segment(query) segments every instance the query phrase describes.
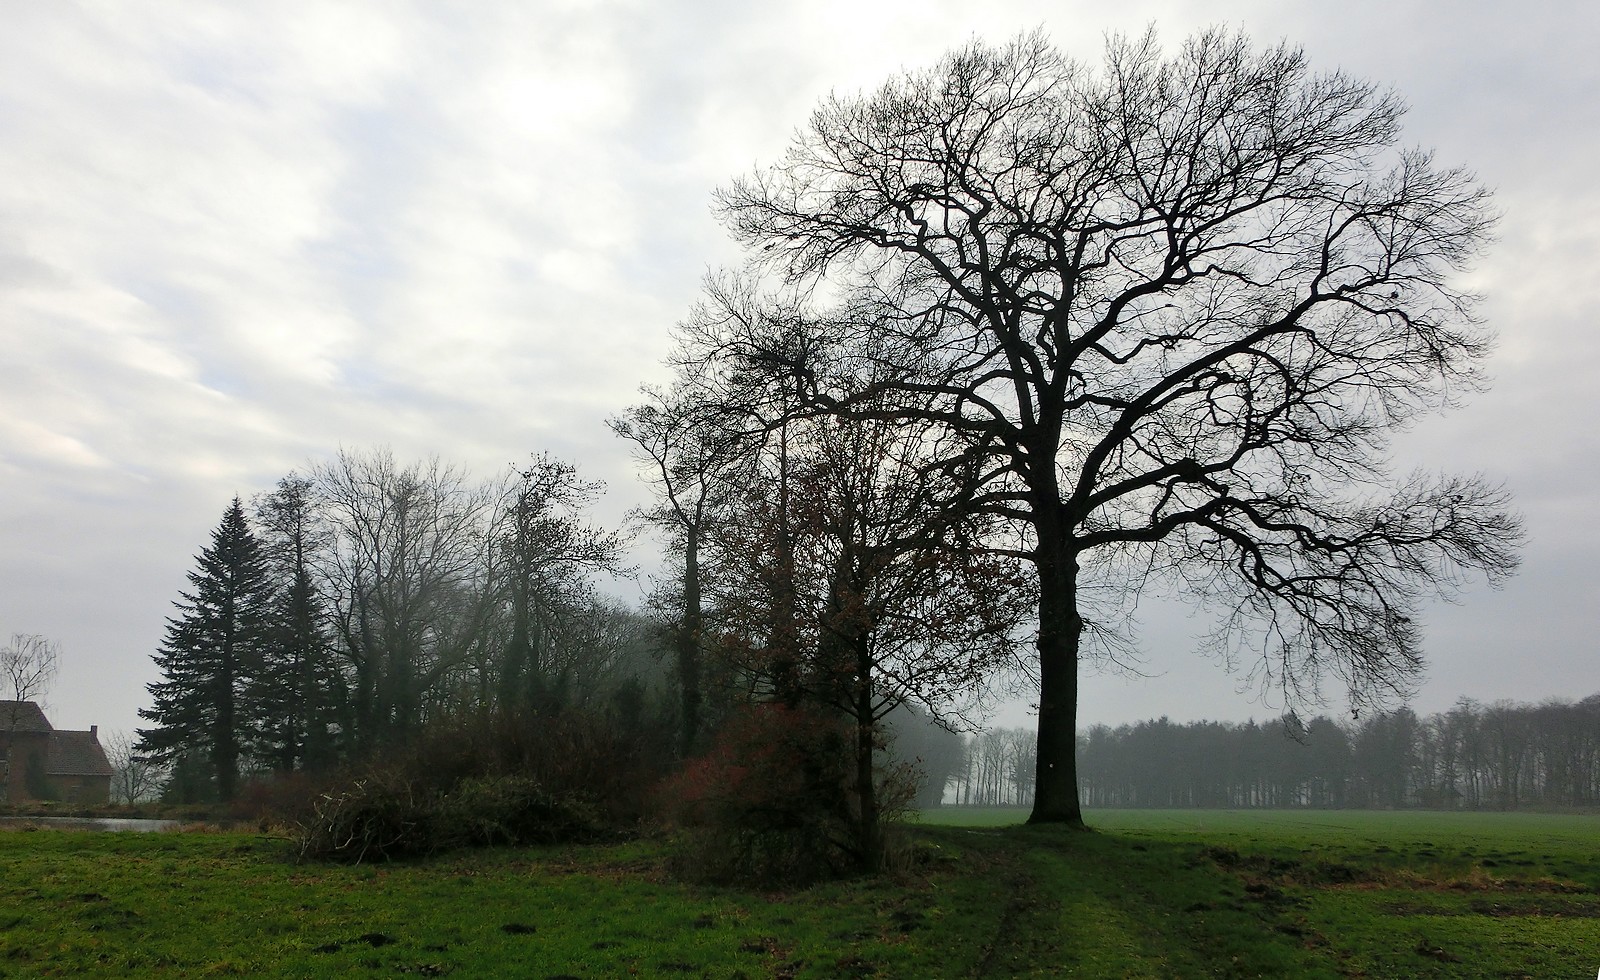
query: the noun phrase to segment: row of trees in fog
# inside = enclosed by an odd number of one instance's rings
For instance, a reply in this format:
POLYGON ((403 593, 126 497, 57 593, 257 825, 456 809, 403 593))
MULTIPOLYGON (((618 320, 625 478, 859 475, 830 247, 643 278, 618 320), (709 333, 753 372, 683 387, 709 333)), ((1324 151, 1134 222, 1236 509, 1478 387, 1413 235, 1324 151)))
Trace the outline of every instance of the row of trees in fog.
MULTIPOLYGON (((1600 693, 1576 703, 1554 700, 1535 705, 1499 701, 1487 705, 1464 699, 1449 711, 1420 717, 1406 707, 1347 721, 1318 716, 1304 723, 1291 716, 1269 723, 1170 722, 1165 718, 1116 727, 1097 725, 1078 735, 1079 769, 1085 805, 1103 807, 1494 808, 1592 806, 1600 801, 1600 693)), ((998 728, 969 738, 963 763, 951 774, 948 800, 962 805, 1028 805, 1033 797, 1034 746, 1027 731, 998 728)))
POLYGON ((598 489, 565 463, 541 456, 494 482, 479 482, 438 459, 402 464, 387 451, 343 452, 303 474, 291 474, 247 505, 235 498, 197 559, 156 660, 164 678, 149 686, 153 704, 140 714, 153 725, 139 732, 139 752, 172 766, 183 796, 234 796, 240 773, 323 769, 343 759, 402 746, 431 721, 494 709, 516 711, 641 697, 658 679, 647 619, 597 593, 592 574, 619 568, 621 538, 588 523, 584 512, 598 489))
MULTIPOLYGON (((979 555, 960 563, 868 537, 916 519, 915 490, 860 474, 862 467, 886 465, 887 438, 866 450, 842 441, 863 435, 835 424, 790 420, 776 433, 722 430, 717 474, 699 474, 692 617, 680 574, 668 573, 647 610, 629 608, 597 591, 596 577, 621 571, 622 534, 589 523, 585 512, 600 488, 566 464, 541 455, 499 481, 484 483, 437 459, 401 464, 388 451, 350 452, 281 479, 272 491, 230 503, 197 560, 155 660, 163 678, 152 684, 136 754, 171 770, 167 794, 176 800, 232 799, 245 779, 394 756, 431 726, 471 719, 580 712, 668 739, 682 759, 707 749, 725 718, 747 705, 772 700, 792 709, 821 710, 852 720, 849 771, 872 827, 892 712, 909 758, 936 754, 923 746, 950 742, 907 702, 958 714, 1010 656, 1018 582, 979 555), (895 629, 864 630, 867 616, 897 618, 895 629), (775 555, 776 568, 750 556, 775 555)), ((658 446, 667 417, 641 407, 615 426, 638 447, 658 446)), ((663 453, 668 499, 686 500, 681 459, 663 453)), ((645 523, 669 523, 665 508, 639 515, 645 523)), ((714 430, 698 427, 695 446, 707 448, 714 430)))

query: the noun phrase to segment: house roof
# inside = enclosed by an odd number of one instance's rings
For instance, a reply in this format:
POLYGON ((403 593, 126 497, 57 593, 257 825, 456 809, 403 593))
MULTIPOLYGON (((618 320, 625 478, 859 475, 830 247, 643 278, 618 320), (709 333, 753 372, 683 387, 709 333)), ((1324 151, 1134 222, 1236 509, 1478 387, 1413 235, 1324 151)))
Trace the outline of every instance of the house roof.
POLYGON ((0 732, 27 733, 34 736, 47 735, 48 741, 44 768, 48 776, 112 776, 114 770, 98 740, 96 731, 56 731, 36 703, 31 701, 0 701, 0 732))
POLYGON ((113 776, 114 771, 97 739, 95 731, 56 731, 51 733, 46 765, 47 775, 94 776, 113 776))
POLYGON ((23 732, 49 732, 54 730, 35 701, 0 701, 0 732, 10 731, 23 732))

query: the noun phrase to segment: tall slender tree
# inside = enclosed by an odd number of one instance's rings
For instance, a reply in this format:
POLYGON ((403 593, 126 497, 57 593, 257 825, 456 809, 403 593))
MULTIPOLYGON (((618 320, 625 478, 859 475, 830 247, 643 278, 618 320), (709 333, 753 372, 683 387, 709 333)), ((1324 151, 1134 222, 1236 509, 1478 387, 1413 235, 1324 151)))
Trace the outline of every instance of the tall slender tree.
POLYGON ((250 710, 261 722, 255 752, 277 770, 320 769, 336 761, 339 737, 347 731, 347 684, 329 641, 328 616, 315 582, 316 561, 329 542, 317 511, 314 481, 292 472, 279 481, 274 491, 256 499, 256 516, 276 587, 273 630, 259 669, 243 693, 250 710))
POLYGON ((147 685, 154 704, 138 713, 155 727, 138 730, 138 751, 162 763, 203 757, 217 798, 228 802, 235 796, 244 747, 259 736, 256 720, 243 711, 242 690, 260 671, 274 635, 273 585, 264 548, 248 523, 241 501, 235 496, 188 577, 191 587, 175 604, 178 615, 169 619, 165 638, 154 660, 164 679, 147 685))
POLYGON ((741 468, 741 441, 713 414, 708 416, 708 407, 681 384, 672 390, 643 389, 646 400, 607 422, 615 434, 634 444, 636 460, 645 468, 645 478, 656 493, 657 505, 640 513, 641 520, 664 531, 681 569, 668 591, 673 612, 668 626, 676 661, 679 689, 679 752, 686 757, 694 752, 701 731, 704 696, 703 667, 707 629, 703 568, 709 536, 733 495, 741 468))

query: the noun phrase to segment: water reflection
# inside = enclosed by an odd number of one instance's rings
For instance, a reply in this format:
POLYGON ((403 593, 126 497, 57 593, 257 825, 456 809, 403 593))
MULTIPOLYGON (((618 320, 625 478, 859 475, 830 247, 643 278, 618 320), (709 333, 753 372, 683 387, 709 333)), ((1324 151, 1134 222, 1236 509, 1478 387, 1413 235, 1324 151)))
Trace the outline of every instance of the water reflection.
POLYGON ((126 832, 146 832, 168 830, 180 825, 179 821, 171 820, 136 818, 110 818, 43 816, 8 816, 0 818, 0 828, 32 825, 44 829, 73 829, 95 831, 126 832))

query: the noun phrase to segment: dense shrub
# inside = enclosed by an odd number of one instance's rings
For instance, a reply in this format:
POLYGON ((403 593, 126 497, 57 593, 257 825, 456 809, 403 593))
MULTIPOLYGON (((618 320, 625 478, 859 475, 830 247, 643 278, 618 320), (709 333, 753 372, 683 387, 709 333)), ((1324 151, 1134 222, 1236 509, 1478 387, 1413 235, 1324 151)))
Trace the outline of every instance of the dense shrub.
POLYGON ((295 822, 302 856, 353 861, 410 857, 466 846, 548 843, 586 839, 636 828, 650 792, 670 763, 670 738, 650 738, 648 731, 622 729, 603 718, 576 712, 558 714, 469 718, 431 728, 404 752, 361 768, 311 799, 295 822))
POLYGON ((592 838, 602 831, 592 811, 579 802, 557 799, 527 777, 503 776, 464 779, 448 792, 433 791, 396 772, 360 779, 343 791, 324 795, 316 805, 313 819, 300 827, 297 839, 302 857, 355 862, 415 857, 462 847, 551 843, 592 838))
MULTIPOLYGON (((837 717, 812 709, 762 703, 734 716, 720 731, 707 755, 693 760, 664 785, 660 798, 663 818, 681 834, 674 865, 678 874, 693 880, 804 883, 881 865, 884 850, 892 846, 875 826, 872 834, 863 834, 853 765, 852 730, 837 717)), ((879 774, 880 815, 894 816, 902 811, 914 792, 913 775, 904 767, 893 767, 879 774)))
POLYGON ((461 844, 475 846, 547 844, 591 839, 603 835, 607 828, 592 805, 576 797, 559 798, 551 795, 531 778, 513 776, 464 779, 454 792, 443 798, 442 816, 453 824, 461 844))
POLYGON ((344 783, 339 773, 295 771, 286 773, 270 773, 246 777, 232 802, 220 810, 228 820, 256 823, 263 827, 290 827, 307 822, 313 816, 316 803, 326 794, 334 792, 344 783))

